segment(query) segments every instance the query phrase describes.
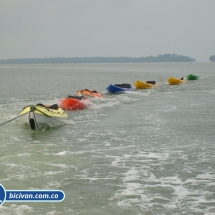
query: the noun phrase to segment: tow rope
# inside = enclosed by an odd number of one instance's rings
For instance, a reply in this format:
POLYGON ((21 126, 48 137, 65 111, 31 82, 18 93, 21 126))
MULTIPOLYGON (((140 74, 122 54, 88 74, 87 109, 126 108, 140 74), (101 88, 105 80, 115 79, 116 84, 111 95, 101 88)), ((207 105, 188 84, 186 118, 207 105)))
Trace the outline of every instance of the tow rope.
POLYGON ((27 112, 12 119, 5 122, 1 124, 0 125, 1 126, 10 122, 26 114, 30 112, 31 111, 27 112))

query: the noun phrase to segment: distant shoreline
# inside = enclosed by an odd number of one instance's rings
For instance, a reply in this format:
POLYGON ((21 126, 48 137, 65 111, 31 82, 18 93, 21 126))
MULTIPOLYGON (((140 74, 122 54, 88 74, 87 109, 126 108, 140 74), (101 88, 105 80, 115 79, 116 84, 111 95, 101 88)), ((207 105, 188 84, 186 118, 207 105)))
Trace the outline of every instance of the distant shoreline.
POLYGON ((159 55, 155 57, 152 56, 146 57, 135 58, 131 57, 83 57, 67 58, 61 57, 63 58, 30 58, 12 59, 0 60, 0 64, 57 64, 78 63, 143 63, 164 62, 196 62, 196 59, 194 59, 190 57, 180 55, 172 54, 165 54, 163 55, 159 55))

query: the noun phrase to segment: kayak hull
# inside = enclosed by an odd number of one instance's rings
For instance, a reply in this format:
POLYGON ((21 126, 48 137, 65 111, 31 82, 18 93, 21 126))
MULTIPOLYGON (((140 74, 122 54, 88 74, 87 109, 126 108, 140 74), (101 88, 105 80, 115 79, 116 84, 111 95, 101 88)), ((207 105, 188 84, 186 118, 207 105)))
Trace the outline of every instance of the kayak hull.
POLYGON ((94 90, 84 89, 86 90, 81 90, 77 91, 76 95, 81 96, 85 96, 94 97, 103 98, 103 94, 100 92, 98 92, 94 90))
POLYGON ((35 106, 28 106, 24 108, 23 109, 19 114, 20 118, 20 122, 29 126, 31 130, 40 130, 46 127, 52 127, 57 126, 62 124, 62 121, 59 120, 64 119, 68 117, 67 113, 63 110, 64 109, 59 108, 55 110, 53 109, 49 109, 48 107, 44 107, 37 105, 33 105, 35 106))
POLYGON ((190 73, 187 77, 187 80, 195 80, 199 79, 199 76, 191 74, 190 73))
POLYGON ((59 103, 59 107, 60 107, 65 110, 81 110, 87 108, 90 104, 91 106, 91 103, 89 99, 87 98, 83 98, 81 99, 69 98, 70 97, 62 99, 59 103))
POLYGON ((125 88, 113 85, 110 84, 106 89, 108 92, 113 94, 120 93, 124 93, 128 91, 133 91, 135 90, 131 87, 129 88, 125 88))
POLYGON ((179 85, 185 83, 185 80, 182 80, 178 78, 172 77, 168 79, 168 83, 171 85, 179 85))
POLYGON ((138 80, 138 82, 137 80, 134 84, 137 90, 138 89, 147 89, 154 88, 158 88, 158 85, 156 84, 152 84, 144 82, 138 80))

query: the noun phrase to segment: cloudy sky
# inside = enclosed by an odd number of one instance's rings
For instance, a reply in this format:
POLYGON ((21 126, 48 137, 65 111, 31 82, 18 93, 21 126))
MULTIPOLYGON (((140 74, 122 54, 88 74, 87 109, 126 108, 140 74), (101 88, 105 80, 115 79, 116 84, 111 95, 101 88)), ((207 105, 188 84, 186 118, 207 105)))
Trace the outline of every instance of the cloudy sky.
POLYGON ((23 58, 73 57, 138 57, 155 56, 168 53, 184 55, 194 58, 199 62, 208 62, 211 55, 215 55, 215 0, 0 0, 0 59, 23 58))

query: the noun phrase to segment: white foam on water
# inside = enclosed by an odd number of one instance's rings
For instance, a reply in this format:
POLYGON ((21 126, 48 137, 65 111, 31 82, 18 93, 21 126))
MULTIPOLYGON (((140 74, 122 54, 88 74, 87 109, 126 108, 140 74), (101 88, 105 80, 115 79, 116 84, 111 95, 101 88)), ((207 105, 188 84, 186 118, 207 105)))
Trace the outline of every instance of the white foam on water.
POLYGON ((75 214, 73 209, 69 208, 65 210, 62 211, 64 212, 57 212, 60 210, 57 211, 53 210, 55 211, 50 211, 45 214, 48 215, 68 215, 66 214, 71 215, 75 214))
POLYGON ((117 101, 118 100, 114 97, 110 96, 109 97, 105 97, 98 101, 98 103, 107 102, 117 101))
POLYGON ((45 176, 49 176, 54 175, 61 174, 64 172, 62 171, 47 171, 41 175, 45 176))
POLYGON ((4 163, 3 161, 3 164, 9 167, 13 167, 11 168, 15 167, 17 167, 15 168, 22 166, 20 164, 14 163, 10 162, 12 163, 4 163))
POLYGON ((111 166, 116 167, 117 167, 121 166, 120 161, 121 163, 121 157, 115 157, 115 160, 111 162, 111 166))
POLYGON ((175 111, 177 108, 177 107, 173 105, 171 106, 166 106, 158 109, 157 111, 160 112, 166 113, 175 111))
POLYGON ((117 101, 111 101, 111 102, 103 104, 95 104, 90 107, 91 110, 95 109, 94 110, 106 108, 112 107, 116 105, 121 104, 117 101))
MULTIPOLYGON (((108 178, 109 177, 104 178, 92 177, 87 177, 87 174, 86 177, 82 177, 84 176, 82 175, 83 176, 78 179, 85 180, 89 180, 91 184, 93 181, 102 180, 103 181, 109 180, 107 181, 111 180, 115 180, 118 178, 114 177, 108 178)), ((102 182, 104 183, 106 182, 102 182)))
MULTIPOLYGON (((5 114, 2 118, 2 120, 5 120, 5 122, 14 118, 18 116, 19 115, 11 114, 5 114)), ((9 123, 13 123, 16 121, 14 120, 9 123)))
POLYGON ((6 161, 4 160, 10 159, 15 156, 12 155, 8 155, 6 156, 2 157, 4 156, 0 157, 0 160, 6 161))
POLYGON ((83 115, 78 115, 80 116, 73 117, 73 120, 79 123, 84 123, 97 121, 99 120, 95 118, 93 114, 89 114, 85 115, 87 114, 81 114, 83 115))
POLYGON ((159 160, 166 160, 169 156, 169 154, 162 154, 162 155, 158 153, 152 153, 150 152, 149 154, 145 155, 145 158, 151 158, 159 160))
POLYGON ((55 211, 49 211, 51 212, 47 212, 46 215, 56 215, 58 213, 55 211))
MULTIPOLYGON (((145 176, 148 176, 142 180, 145 182, 147 182, 151 184, 152 183, 159 183, 162 181, 156 177, 153 173, 146 172, 145 176)), ((149 187, 152 185, 145 185, 146 187, 150 186, 149 187)))
POLYGON ((99 133, 91 132, 87 134, 86 133, 85 137, 95 137, 99 135, 99 133))
POLYGON ((122 130, 121 131, 119 130, 115 132, 117 133, 121 133, 125 134, 127 132, 122 130))
MULTIPOLYGON (((111 167, 120 167, 122 172, 123 167, 126 171, 122 173, 120 178, 122 181, 121 189, 117 190, 111 200, 117 200, 118 206, 123 207, 132 207, 137 206, 141 208, 149 208, 151 207, 156 208, 157 205, 162 204, 165 208, 174 209, 178 209, 184 206, 186 209, 188 208, 196 212, 202 212, 200 205, 204 204, 207 205, 213 203, 213 200, 206 198, 213 195, 213 191, 205 191, 197 190, 191 186, 200 186, 200 187, 204 184, 210 187, 215 186, 209 183, 215 180, 214 174, 212 173, 199 174, 194 178, 183 181, 177 175, 168 177, 163 177, 157 178, 151 171, 150 173, 152 167, 158 167, 164 165, 161 163, 152 163, 153 160, 161 162, 168 162, 168 159, 171 159, 169 152, 159 153, 139 153, 135 155, 125 154, 122 156, 106 156, 113 159, 111 163, 111 167), (151 189, 156 190, 161 193, 151 194, 147 191, 151 189), (125 164, 131 162, 136 162, 136 166, 131 166, 130 168, 125 164), (141 162, 146 164, 142 167, 137 164, 141 162), (165 196, 165 190, 169 196, 165 196)), ((207 206, 207 207, 209 211, 210 206, 207 206)), ((187 160, 186 156, 184 160, 187 160)), ((215 208, 215 207, 211 207, 211 209, 215 208)))
POLYGON ((73 125, 77 123, 72 119, 66 119, 65 122, 66 125, 73 125))
POLYGON ((77 142, 81 142, 88 141, 90 139, 82 138, 77 138, 76 140, 77 142))
POLYGON ((88 108, 90 108, 93 104, 93 102, 89 99, 84 99, 86 100, 81 100, 82 103, 88 108))
POLYGON ((25 156, 31 156, 31 153, 22 153, 20 154, 16 155, 20 157, 25 156))
POLYGON ((200 174, 195 177, 198 179, 204 179, 206 181, 211 180, 215 180, 215 174, 213 173, 208 173, 208 172, 204 174, 200 174))
POLYGON ((103 144, 107 147, 112 145, 108 142, 104 141, 103 144))
POLYGON ((88 108, 90 108, 92 110, 96 110, 106 108, 112 107, 121 103, 120 102, 119 100, 115 98, 110 98, 112 99, 108 98, 104 98, 104 99, 94 102, 92 106, 88 108))
POLYGON ((16 204, 12 204, 10 207, 2 206, 0 208, 0 213, 6 215, 23 215, 29 213, 33 213, 34 211, 34 209, 33 208, 28 206, 29 205, 19 205, 17 206, 16 204))
POLYGON ((65 164, 57 164, 49 163, 45 163, 51 166, 63 168, 61 169, 68 169, 69 167, 73 167, 74 169, 74 166, 69 166, 65 164))
POLYGON ((69 152, 67 151, 61 151, 63 152, 55 153, 53 154, 55 155, 64 156, 65 155, 69 152))
POLYGON ((10 138, 16 141, 20 142, 20 139, 16 137, 12 136, 10 138))
POLYGON ((128 170, 125 174, 125 177, 123 179, 124 182, 138 180, 140 179, 140 175, 138 174, 138 170, 134 167, 132 167, 132 168, 128 170))
POLYGON ((74 151, 64 151, 56 153, 53 153, 53 155, 61 156, 76 155, 88 153, 93 152, 100 151, 100 149, 93 149, 89 150, 85 151, 87 150, 76 151, 78 150, 74 151))

